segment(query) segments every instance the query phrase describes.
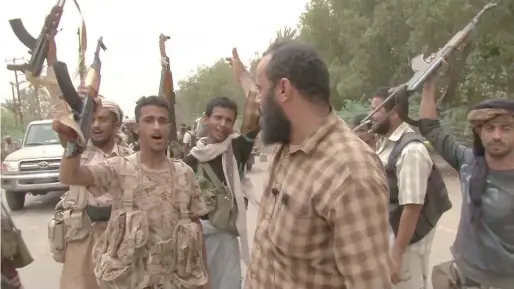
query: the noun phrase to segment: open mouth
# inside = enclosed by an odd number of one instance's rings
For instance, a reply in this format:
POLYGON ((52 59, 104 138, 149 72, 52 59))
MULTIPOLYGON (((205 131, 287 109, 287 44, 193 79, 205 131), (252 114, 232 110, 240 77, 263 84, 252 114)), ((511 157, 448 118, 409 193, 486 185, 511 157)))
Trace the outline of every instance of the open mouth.
POLYGON ((158 141, 163 139, 164 138, 160 135, 153 135, 150 137, 154 140, 158 140, 158 141))

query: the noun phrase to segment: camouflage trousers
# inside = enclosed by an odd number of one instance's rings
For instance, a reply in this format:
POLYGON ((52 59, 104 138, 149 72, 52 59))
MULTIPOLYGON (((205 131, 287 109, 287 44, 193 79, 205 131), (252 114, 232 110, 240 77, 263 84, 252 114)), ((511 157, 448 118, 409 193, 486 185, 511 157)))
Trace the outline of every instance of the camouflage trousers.
POLYGON ((463 275, 458 269, 454 261, 449 261, 437 265, 433 267, 432 276, 432 283, 433 289, 502 289, 499 288, 483 285, 463 275))

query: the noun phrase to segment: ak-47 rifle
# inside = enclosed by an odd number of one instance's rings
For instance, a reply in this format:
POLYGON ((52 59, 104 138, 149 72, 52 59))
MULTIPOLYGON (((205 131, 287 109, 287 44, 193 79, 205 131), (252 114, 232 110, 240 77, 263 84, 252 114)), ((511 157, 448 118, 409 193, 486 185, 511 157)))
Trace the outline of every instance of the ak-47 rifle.
MULTIPOLYGON (((497 6, 497 3, 489 3, 477 14, 465 28, 455 34, 447 44, 431 57, 427 58, 422 54, 415 57, 411 63, 411 67, 415 73, 408 82, 399 86, 390 89, 388 97, 362 121, 360 125, 354 128, 355 132, 370 122, 370 118, 387 103, 394 100, 397 104, 408 100, 408 97, 413 93, 430 77, 441 67, 449 55, 451 55, 455 50, 464 45, 475 28, 481 16, 487 11, 497 6)), ((408 112, 398 111, 399 114, 402 119, 410 125, 417 126, 417 121, 412 119, 408 116, 408 112)))
POLYGON ((170 130, 169 143, 169 156, 177 158, 181 155, 180 151, 180 147, 178 143, 177 128, 176 124, 175 107, 175 94, 172 75, 169 58, 166 53, 165 46, 165 42, 171 38, 163 34, 159 35, 159 44, 161 59, 161 77, 158 96, 165 98, 168 101, 170 110, 169 111, 170 130))
MULTIPOLYGON (((40 77, 49 48, 49 39, 47 39, 46 35, 53 37, 57 34, 60 20, 63 12, 63 8, 67 0, 58 0, 56 4, 52 8, 50 14, 46 17, 45 22, 40 34, 37 39, 31 36, 25 28, 21 19, 18 18, 9 20, 12 29, 17 37, 29 50, 31 57, 28 63, 20 64, 11 64, 7 65, 7 70, 14 70, 23 71, 28 76, 28 80, 32 82, 36 78, 40 77)), ((80 7, 76 0, 73 0, 80 14, 81 12, 80 7)))
POLYGON ((44 62, 45 62, 49 47, 49 43, 46 35, 53 37, 56 35, 58 26, 62 15, 64 5, 67 0, 58 0, 56 5, 52 7, 50 14, 46 17, 44 25, 38 38, 36 39, 30 35, 24 26, 22 20, 18 18, 9 20, 12 29, 17 37, 30 51, 31 57, 28 63, 20 64, 10 64, 6 67, 10 70, 17 70, 30 73, 34 77, 39 77, 43 68, 44 62))
MULTIPOLYGON (((103 38, 99 37, 94 57, 94 60, 87 72, 84 84, 86 91, 76 91, 69 74, 66 64, 62 62, 56 62, 54 65, 54 69, 57 81, 65 100, 72 110, 74 119, 80 128, 84 136, 85 141, 87 142, 89 138, 90 128, 93 116, 94 108, 93 98, 97 97, 100 86, 101 78, 100 72, 102 63, 99 56, 100 52, 100 49, 107 50, 103 42, 103 38)), ((79 146, 76 142, 69 142, 66 149, 66 156, 75 156, 83 151, 84 147, 79 146)))

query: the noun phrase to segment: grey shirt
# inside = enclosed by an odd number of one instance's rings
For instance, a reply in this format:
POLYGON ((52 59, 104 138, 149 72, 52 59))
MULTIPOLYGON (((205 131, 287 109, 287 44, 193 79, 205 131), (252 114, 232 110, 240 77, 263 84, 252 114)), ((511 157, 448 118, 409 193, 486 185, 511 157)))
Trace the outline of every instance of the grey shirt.
POLYGON ((486 189, 482 196, 481 218, 473 223, 470 216, 472 204, 469 195, 471 172, 476 161, 472 150, 460 144, 449 134, 444 132, 438 120, 422 119, 419 123, 420 132, 432 145, 439 154, 454 168, 459 172, 463 197, 460 220, 456 239, 451 249, 457 265, 465 276, 484 285, 505 289, 514 289, 514 170, 504 171, 488 171, 486 189))

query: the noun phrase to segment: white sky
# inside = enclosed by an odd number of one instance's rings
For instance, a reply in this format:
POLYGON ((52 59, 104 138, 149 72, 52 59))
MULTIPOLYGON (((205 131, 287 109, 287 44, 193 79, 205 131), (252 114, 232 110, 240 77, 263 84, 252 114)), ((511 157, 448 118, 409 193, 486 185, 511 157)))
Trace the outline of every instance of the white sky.
MULTIPOLYGON (((90 65, 98 36, 103 36, 107 51, 101 53, 102 67, 102 80, 100 93, 110 99, 119 103, 128 115, 133 116, 134 103, 141 95, 157 94, 160 77, 158 38, 161 32, 172 37, 166 44, 175 83, 191 74, 200 65, 209 65, 221 57, 229 56, 233 46, 237 47, 242 60, 246 61, 253 57, 255 52, 263 52, 277 31, 285 26, 296 27, 299 17, 304 10, 308 0, 282 0, 278 1, 266 0, 184 0, 180 1, 174 0, 79 0, 86 23, 88 35, 88 50, 86 56, 86 65, 90 65)), ((45 17, 55 3, 55 0, 21 0, 11 1, 3 0, 0 6, 0 59, 25 56, 28 50, 19 41, 11 30, 8 20, 14 18, 21 18, 26 28, 34 37, 38 36, 45 17)), ((76 32, 80 24, 80 19, 72 0, 67 0, 60 26, 63 30, 56 37, 59 60, 67 63, 70 74, 76 70, 78 55, 78 44, 76 32)), ((2 67, 0 71, 0 101, 12 96, 9 82, 14 80, 14 73, 2 67)))

